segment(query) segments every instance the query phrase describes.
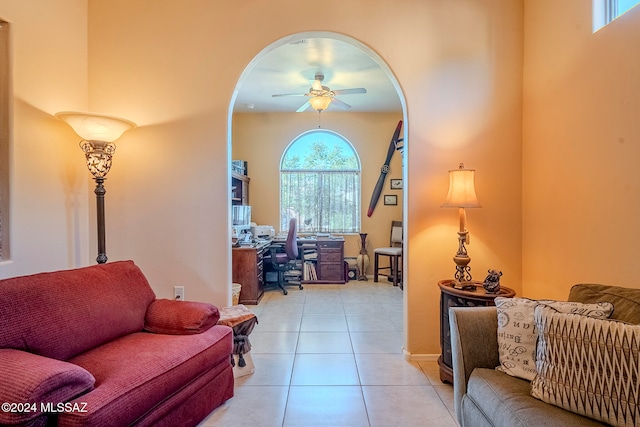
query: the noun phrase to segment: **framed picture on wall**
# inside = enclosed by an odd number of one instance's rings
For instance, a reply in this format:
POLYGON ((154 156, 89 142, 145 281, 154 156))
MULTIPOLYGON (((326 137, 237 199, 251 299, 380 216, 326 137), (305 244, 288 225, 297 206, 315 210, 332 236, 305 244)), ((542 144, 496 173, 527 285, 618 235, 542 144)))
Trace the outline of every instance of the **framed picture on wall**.
POLYGON ((397 195, 384 195, 384 205, 397 205, 397 195))
POLYGON ((403 187, 403 183, 402 179, 390 179, 390 188, 393 189, 402 189, 403 187))

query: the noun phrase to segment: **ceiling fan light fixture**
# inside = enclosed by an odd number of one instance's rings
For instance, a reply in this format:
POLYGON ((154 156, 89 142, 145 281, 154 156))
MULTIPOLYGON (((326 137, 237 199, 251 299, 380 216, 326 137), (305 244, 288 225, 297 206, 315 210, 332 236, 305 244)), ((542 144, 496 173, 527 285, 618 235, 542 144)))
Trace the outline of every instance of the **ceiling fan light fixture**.
POLYGON ((328 107, 331 102, 331 97, 319 96, 315 96, 311 98, 310 97, 309 102, 313 108, 319 112, 324 110, 328 107))

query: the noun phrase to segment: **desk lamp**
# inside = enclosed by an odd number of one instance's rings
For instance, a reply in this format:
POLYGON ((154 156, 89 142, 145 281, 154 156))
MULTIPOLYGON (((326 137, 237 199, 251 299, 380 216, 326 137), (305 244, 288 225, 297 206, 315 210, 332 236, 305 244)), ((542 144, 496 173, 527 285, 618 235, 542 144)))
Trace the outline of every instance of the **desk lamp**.
POLYGON ((56 117, 64 121, 71 126, 76 133, 82 138, 79 145, 85 154, 87 166, 96 183, 95 191, 97 204, 98 255, 96 261, 100 264, 107 262, 105 238, 105 225, 104 198, 106 191, 103 185, 112 163, 112 157, 116 147, 114 143, 124 132, 135 127, 135 123, 127 120, 115 117, 91 113, 73 112, 66 111, 57 113, 56 117))
POLYGON ((469 233, 466 227, 466 215, 465 208, 475 208, 480 207, 475 191, 474 178, 475 170, 471 169, 465 169, 463 163, 460 163, 458 170, 449 170, 449 178, 450 184, 446 200, 442 207, 457 207, 459 210, 459 222, 460 222, 458 234, 459 247, 457 252, 453 259, 456 265, 456 269, 454 287, 464 289, 475 289, 475 285, 472 280, 469 264, 471 260, 467 253, 465 243, 469 245, 469 233))

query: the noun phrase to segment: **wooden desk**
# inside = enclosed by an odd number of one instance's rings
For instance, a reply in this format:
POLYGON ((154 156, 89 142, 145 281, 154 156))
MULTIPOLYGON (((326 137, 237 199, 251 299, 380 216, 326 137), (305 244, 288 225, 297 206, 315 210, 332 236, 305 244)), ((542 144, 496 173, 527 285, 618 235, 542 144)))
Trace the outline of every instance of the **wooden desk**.
POLYGON ((264 272, 263 257, 269 245, 269 242, 260 242, 250 247, 236 247, 232 248, 232 282, 241 284, 241 290, 238 303, 254 305, 258 304, 264 293, 264 272))
POLYGON ((502 286, 498 294, 487 294, 481 282, 474 282, 477 286, 476 290, 464 290, 456 289, 451 286, 452 280, 442 280, 437 283, 441 291, 440 312, 440 331, 441 355, 438 359, 438 363, 440 370, 440 378, 442 382, 447 382, 453 385, 452 356, 449 322, 449 307, 470 307, 495 306, 494 298, 498 297, 511 297, 515 296, 515 292, 511 289, 502 286))
MULTIPOLYGON (((305 262, 304 252, 315 249, 317 255, 316 266, 317 280, 304 280, 303 283, 316 284, 345 284, 344 249, 344 240, 342 237, 336 238, 325 237, 311 238, 297 238, 300 256, 303 263, 305 262)), ((275 243, 284 243, 285 239, 277 238, 272 241, 275 243)))

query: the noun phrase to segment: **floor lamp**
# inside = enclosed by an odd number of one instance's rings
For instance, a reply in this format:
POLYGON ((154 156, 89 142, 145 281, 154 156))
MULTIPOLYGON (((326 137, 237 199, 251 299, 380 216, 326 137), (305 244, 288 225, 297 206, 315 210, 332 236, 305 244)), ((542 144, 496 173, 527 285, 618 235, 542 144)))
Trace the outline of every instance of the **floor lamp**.
POLYGON ((476 286, 472 280, 469 264, 471 260, 467 253, 465 245, 469 243, 469 233, 466 227, 466 215, 465 208, 475 208, 480 207, 475 190, 474 178, 475 170, 471 169, 465 169, 463 163, 460 163, 458 170, 449 170, 449 178, 450 184, 446 200, 442 207, 455 207, 459 209, 459 218, 460 224, 458 234, 459 247, 457 252, 453 259, 456 265, 456 269, 454 287, 465 289, 475 289, 476 286))
POLYGON ((56 117, 64 121, 71 126, 78 135, 83 138, 80 142, 80 147, 85 154, 87 167, 93 176, 96 183, 95 191, 97 206, 97 220, 98 254, 96 261, 100 264, 107 262, 105 235, 105 222, 104 199, 106 192, 103 184, 112 164, 112 157, 116 147, 114 143, 124 132, 135 127, 135 123, 127 120, 115 117, 91 113, 75 112, 57 112, 56 117))

